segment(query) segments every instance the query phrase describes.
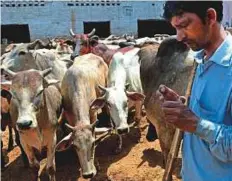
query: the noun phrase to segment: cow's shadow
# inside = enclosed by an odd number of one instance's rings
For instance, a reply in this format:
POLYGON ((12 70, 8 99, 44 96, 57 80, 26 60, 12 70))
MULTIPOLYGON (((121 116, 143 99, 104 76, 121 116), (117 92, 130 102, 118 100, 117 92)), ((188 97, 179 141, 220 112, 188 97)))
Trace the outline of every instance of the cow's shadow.
MULTIPOLYGON (((148 162, 149 167, 156 167, 158 165, 164 169, 165 169, 165 167, 164 160, 159 158, 163 158, 163 156, 161 152, 152 148, 151 148, 143 150, 143 154, 141 158, 142 160, 142 162, 138 165, 138 169, 144 162, 148 162)), ((173 175, 174 175, 178 178, 182 177, 180 175, 182 160, 182 159, 178 157, 177 159, 176 157, 173 168, 173 175)))

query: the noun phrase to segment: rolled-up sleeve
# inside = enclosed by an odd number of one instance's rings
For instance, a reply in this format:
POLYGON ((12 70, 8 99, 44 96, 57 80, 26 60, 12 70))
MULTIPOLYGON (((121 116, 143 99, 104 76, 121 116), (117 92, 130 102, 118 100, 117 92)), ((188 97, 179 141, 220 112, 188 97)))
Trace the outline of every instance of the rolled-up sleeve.
POLYGON ((198 123, 197 128, 195 134, 199 136, 204 140, 209 143, 209 148, 212 154, 220 160, 224 162, 232 162, 232 126, 228 126, 214 123, 208 120, 201 119, 198 123))

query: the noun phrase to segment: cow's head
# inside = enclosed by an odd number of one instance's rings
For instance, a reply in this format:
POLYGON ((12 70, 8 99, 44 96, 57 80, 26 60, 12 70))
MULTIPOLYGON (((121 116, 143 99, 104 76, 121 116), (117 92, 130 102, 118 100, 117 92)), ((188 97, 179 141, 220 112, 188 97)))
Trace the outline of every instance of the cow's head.
POLYGON ((90 125, 82 124, 80 123, 73 127, 68 124, 65 125, 70 128, 72 132, 64 138, 57 144, 56 149, 58 151, 62 151, 67 149, 72 145, 74 146, 78 156, 82 171, 82 174, 84 178, 91 178, 96 175, 96 169, 94 165, 95 144, 95 131, 94 133, 95 127, 97 122, 94 122, 94 123, 90 125))
POLYGON ((71 58, 72 60, 76 57, 80 55, 85 55, 83 54, 91 53, 91 49, 96 45, 98 44, 98 41, 99 37, 95 35, 95 29, 93 29, 90 33, 86 34, 74 34, 72 30, 73 29, 70 29, 70 33, 71 35, 74 39, 76 43, 76 44, 73 54, 72 52, 71 58))
POLYGON ((10 88, 9 93, 10 91, 12 98, 10 102, 14 104, 17 109, 18 117, 17 115, 16 128, 20 131, 22 131, 37 128, 38 124, 37 119, 37 114, 43 101, 42 100, 44 99, 43 94, 44 89, 53 84, 58 83, 58 81, 56 80, 49 80, 49 81, 44 78, 46 76, 50 73, 52 69, 50 68, 43 71, 33 70, 33 69, 16 73, 8 69, 4 69, 5 73, 9 75, 10 81, 5 81, 0 83, 5 87, 9 86, 10 88))
POLYGON ((1 64, 5 66, 7 68, 14 71, 19 71, 36 68, 35 62, 31 60, 34 60, 31 49, 32 50, 39 49, 45 47, 46 45, 44 42, 38 39, 31 43, 30 43, 10 44, 5 50, 5 52, 1 57, 1 64))
POLYGON ((135 101, 139 101, 143 100, 145 96, 143 94, 136 92, 130 92, 125 89, 114 87, 105 88, 101 86, 98 87, 104 92, 103 96, 96 99, 92 102, 91 107, 92 110, 96 110, 108 105, 110 116, 114 124, 118 134, 122 134, 130 132, 129 131, 129 127, 127 122, 128 114, 128 101, 131 100, 135 101))

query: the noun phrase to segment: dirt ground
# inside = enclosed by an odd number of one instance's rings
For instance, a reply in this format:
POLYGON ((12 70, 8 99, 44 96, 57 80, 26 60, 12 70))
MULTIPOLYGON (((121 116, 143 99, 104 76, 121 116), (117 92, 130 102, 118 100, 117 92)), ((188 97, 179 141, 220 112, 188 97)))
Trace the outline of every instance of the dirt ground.
MULTIPOLYGON (((143 118, 141 127, 142 131, 141 135, 144 140, 145 141, 137 143, 140 135, 138 128, 132 128, 129 134, 123 136, 123 149, 121 153, 117 155, 114 154, 116 139, 114 135, 106 139, 99 144, 96 149, 96 158, 98 159, 100 166, 98 173, 91 181, 161 181, 164 172, 161 152, 158 139, 157 141, 151 143, 146 140, 147 125, 147 121, 143 118)), ((56 154, 56 162, 57 170, 56 175, 57 181, 87 181, 81 177, 80 168, 77 157, 73 149, 72 149, 56 154)), ((31 181, 28 177, 29 173, 28 168, 24 168, 20 155, 20 151, 19 147, 15 147, 12 151, 6 153, 8 138, 8 132, 4 131, 2 139, 3 139, 4 151, 9 159, 9 162, 6 169, 1 174, 2 181, 31 181)), ((182 181, 176 177, 180 173, 181 158, 178 157, 173 175, 174 181, 182 181)), ((40 180, 43 181, 48 180, 45 171, 46 158, 41 161, 40 180)))

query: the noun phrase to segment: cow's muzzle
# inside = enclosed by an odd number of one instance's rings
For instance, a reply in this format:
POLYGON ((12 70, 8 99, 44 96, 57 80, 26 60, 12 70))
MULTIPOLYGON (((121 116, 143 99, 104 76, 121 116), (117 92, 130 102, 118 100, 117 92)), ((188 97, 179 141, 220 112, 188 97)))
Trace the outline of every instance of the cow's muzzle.
POLYGON ((92 178, 94 175, 94 173, 90 173, 92 174, 83 174, 83 178, 88 179, 88 178, 92 178))
POLYGON ((129 127, 125 127, 127 128, 121 128, 117 129, 118 134, 121 134, 119 135, 124 134, 130 133, 129 132, 129 127))
POLYGON ((23 130, 30 129, 30 127, 32 124, 32 120, 25 120, 21 122, 17 122, 17 125, 20 130, 23 130))

